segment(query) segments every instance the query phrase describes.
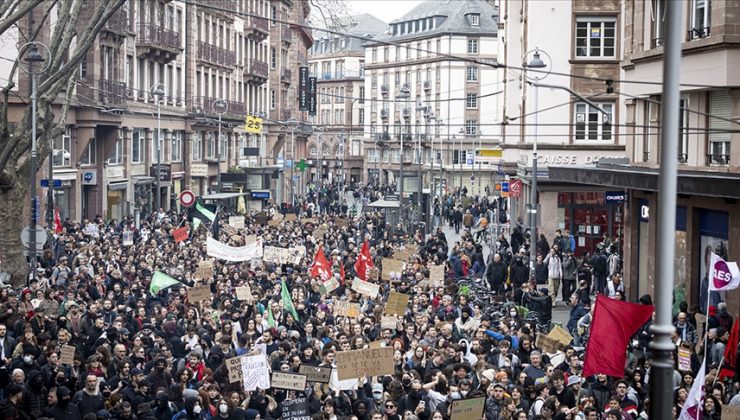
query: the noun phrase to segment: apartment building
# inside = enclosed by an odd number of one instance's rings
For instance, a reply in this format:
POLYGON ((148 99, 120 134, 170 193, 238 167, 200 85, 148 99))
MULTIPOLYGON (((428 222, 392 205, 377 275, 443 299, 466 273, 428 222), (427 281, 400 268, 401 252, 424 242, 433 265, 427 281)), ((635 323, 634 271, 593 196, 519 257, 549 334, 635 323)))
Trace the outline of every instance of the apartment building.
MULTIPOLYGON (((698 299, 700 283, 707 273, 708 255, 710 250, 732 261, 740 260, 740 208, 736 202, 740 197, 740 145, 740 133, 735 132, 740 118, 740 74, 735 70, 740 62, 740 30, 737 12, 740 8, 740 1, 693 0, 682 2, 682 61, 679 69, 681 86, 680 102, 671 106, 681 106, 677 159, 679 166, 677 217, 675 223, 676 258, 674 282, 676 301, 685 300, 691 304, 707 305, 698 299)), ((628 295, 632 298, 653 291, 657 268, 655 252, 657 240, 658 171, 661 164, 660 130, 664 29, 665 1, 628 0, 622 6, 624 59, 621 63, 624 81, 621 85, 625 126, 622 131, 626 141, 626 164, 600 164, 591 168, 558 168, 550 175, 583 183, 603 185, 610 189, 623 191, 626 198, 624 264, 628 295)), ((736 290, 724 296, 731 312, 739 310, 740 293, 736 290)))
MULTIPOLYGON (((134 213, 144 217, 153 211, 157 194, 164 209, 176 206, 179 192, 190 189, 201 196, 218 190, 218 172, 222 174, 222 191, 269 191, 273 200, 277 188, 275 158, 280 153, 273 127, 267 126, 259 136, 244 132, 244 117, 249 114, 267 117, 293 112, 297 105, 288 100, 271 103, 273 80, 280 80, 280 71, 273 71, 269 66, 274 28, 269 21, 276 6, 305 17, 308 9, 303 2, 260 0, 220 0, 196 2, 142 0, 128 2, 106 23, 93 47, 81 63, 64 134, 54 141, 53 178, 63 182, 55 191, 55 204, 62 216, 77 220, 98 215, 111 219, 134 213), (164 93, 161 97, 154 94, 158 85, 164 93), (161 189, 157 190, 157 175, 161 189)), ((300 48, 295 48, 285 57, 278 57, 280 66, 306 59, 299 56, 300 48)), ((22 73, 17 90, 22 98, 28 91, 29 79, 22 73)), ((249 208, 260 208, 267 200, 264 193, 254 200, 248 200, 249 208)), ((40 164, 39 178, 49 178, 45 164, 40 164)), ((14 99, 11 106, 22 112, 23 101, 14 99)), ((2 53, 7 57, 17 56, 17 51, 13 48, 2 53)), ((49 39, 49 30, 40 34, 41 43, 49 39)), ((297 44, 310 46, 310 35, 297 44)))
POLYGON ((619 80, 623 40, 621 29, 624 19, 620 0, 535 2, 523 0, 500 0, 500 61, 507 66, 502 69, 503 155, 500 166, 513 179, 522 180, 524 187, 519 197, 510 199, 510 213, 512 220, 520 216, 528 225, 533 166, 534 143, 537 142, 538 230, 551 240, 557 228, 568 229, 577 237, 576 255, 594 251, 604 236, 620 237, 623 224, 623 206, 606 201, 607 189, 597 184, 576 184, 567 180, 556 180, 549 176, 551 166, 590 166, 604 158, 623 158, 625 154, 625 140, 618 129, 623 120, 620 109, 618 83, 612 90, 605 84, 604 79, 619 80), (526 68, 537 57, 545 64, 543 69, 526 68), (535 87, 534 84, 544 84, 555 87, 535 87))
POLYGON ((365 180, 363 170, 364 166, 363 141, 365 110, 365 61, 364 40, 375 36, 385 31, 388 25, 368 13, 350 17, 342 29, 347 35, 323 36, 317 39, 310 52, 309 61, 309 73, 317 78, 317 115, 314 120, 318 132, 310 139, 308 149, 309 181, 314 182, 318 180, 331 181, 336 180, 354 182, 365 180))
POLYGON ((367 96, 365 110, 365 167, 369 179, 377 179, 381 182, 399 182, 400 168, 404 165, 404 193, 418 192, 420 176, 423 188, 429 188, 434 177, 435 191, 444 186, 464 186, 472 193, 477 193, 493 182, 496 175, 496 166, 475 158, 477 150, 496 147, 500 141, 498 102, 499 80, 496 67, 498 10, 485 0, 447 1, 425 1, 402 17, 390 23, 387 31, 365 44, 365 89, 367 96))

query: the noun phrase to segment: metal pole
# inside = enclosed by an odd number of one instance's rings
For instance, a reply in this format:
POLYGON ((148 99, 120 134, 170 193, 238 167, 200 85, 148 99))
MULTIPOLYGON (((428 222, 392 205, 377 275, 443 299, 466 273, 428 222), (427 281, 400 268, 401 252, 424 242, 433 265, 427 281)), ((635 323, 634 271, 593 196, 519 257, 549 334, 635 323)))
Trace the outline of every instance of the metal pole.
POLYGON ((530 276, 534 276, 536 255, 537 229, 537 177, 538 143, 538 86, 535 86, 534 105, 535 116, 533 149, 532 158, 532 179, 530 201, 530 259, 530 276))
MULTIPOLYGON (((294 137, 295 131, 295 127, 291 129, 291 161, 292 161, 290 174, 291 172, 290 186, 291 184, 291 202, 292 206, 295 206, 295 188, 294 173, 295 163, 296 165, 295 158, 295 141, 294 137)), ((319 151, 319 156, 321 153, 319 151)))
POLYGON ((461 134, 460 144, 460 148, 458 153, 460 166, 459 183, 459 185, 460 195, 463 187, 463 160, 466 159, 467 154, 465 153, 464 152, 464 157, 462 157, 463 151, 463 142, 464 136, 465 135, 461 134))
MULTIPOLYGON (((47 205, 48 209, 47 214, 47 229, 53 229, 54 207, 54 182, 53 169, 54 147, 54 138, 49 138, 50 146, 49 154, 48 173, 48 196, 47 205)), ((64 157, 62 154, 62 160, 64 157)))
POLYGON ((32 101, 32 138, 31 161, 31 184, 30 182, 31 203, 32 207, 30 213, 30 239, 29 243, 30 251, 30 266, 31 278, 36 278, 36 245, 37 241, 36 232, 36 206, 38 199, 36 192, 37 156, 37 123, 36 119, 37 107, 37 79, 33 69, 33 63, 29 63, 32 82, 31 103, 32 101))
POLYGON ((651 352, 651 367, 649 389, 651 419, 670 419, 672 410, 672 381, 674 370, 673 353, 675 346, 671 340, 671 336, 674 330, 672 323, 672 298, 675 246, 674 238, 677 196, 677 167, 678 137, 680 88, 681 40, 681 24, 683 3, 678 2, 668 2, 666 9, 666 26, 663 69, 663 102, 661 124, 661 160, 659 180, 657 243, 657 281, 655 285, 655 305, 656 321, 651 328, 654 335, 649 345, 651 352))
POLYGON ((219 113, 218 134, 218 145, 217 143, 218 151, 217 180, 217 184, 218 192, 221 193, 222 191, 221 169, 222 153, 222 115, 223 114, 219 113))
MULTIPOLYGON (((482 196, 481 182, 482 174, 482 163, 478 158, 478 166, 479 170, 478 175, 478 192, 479 196, 482 196)), ((478 132, 479 141, 478 153, 482 153, 482 133, 478 132)))
POLYGON ((161 207, 161 152, 160 148, 161 140, 161 101, 159 96, 155 95, 157 98, 157 137, 156 141, 157 159, 156 183, 155 206, 156 207, 155 212, 158 214, 161 207))

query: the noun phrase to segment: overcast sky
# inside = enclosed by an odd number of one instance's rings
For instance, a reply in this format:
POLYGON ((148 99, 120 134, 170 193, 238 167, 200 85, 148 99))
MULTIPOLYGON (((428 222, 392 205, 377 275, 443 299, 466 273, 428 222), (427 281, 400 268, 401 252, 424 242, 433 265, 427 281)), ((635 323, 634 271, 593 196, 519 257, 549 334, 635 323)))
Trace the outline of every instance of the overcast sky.
POLYGON ((401 17, 422 1, 420 0, 349 0, 348 2, 352 9, 352 14, 368 13, 388 23, 393 20, 401 17))

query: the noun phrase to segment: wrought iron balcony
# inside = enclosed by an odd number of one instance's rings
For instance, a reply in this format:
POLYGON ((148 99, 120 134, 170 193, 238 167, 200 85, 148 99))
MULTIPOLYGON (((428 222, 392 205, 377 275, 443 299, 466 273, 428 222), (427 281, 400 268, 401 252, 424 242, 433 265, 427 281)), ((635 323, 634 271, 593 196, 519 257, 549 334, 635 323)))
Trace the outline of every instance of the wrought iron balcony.
MULTIPOLYGON (((218 118, 218 114, 214 108, 213 104, 219 98, 203 96, 195 96, 188 104, 188 111, 196 115, 205 116, 212 118, 218 118)), ((227 103, 228 107, 227 111, 222 116, 222 118, 235 119, 242 119, 246 114, 246 108, 244 103, 233 101, 223 101, 227 103)))
POLYGON ((695 28, 691 28, 688 32, 688 36, 687 39, 690 40, 698 39, 708 37, 710 34, 710 27, 699 27, 695 28))
POLYGON ((198 41, 197 46, 197 59, 215 65, 223 67, 233 67, 236 63, 236 54, 232 51, 227 50, 218 46, 201 41, 198 41))
POLYGON ((283 67, 282 69, 281 67, 281 82, 290 83, 291 83, 292 75, 291 69, 283 67))
POLYGON ((119 9, 119 10, 115 12, 105 24, 100 32, 104 31, 112 33, 116 35, 121 35, 125 36, 129 30, 129 21, 128 16, 123 10, 119 9))
POLYGON ((221 16, 226 18, 231 21, 233 21, 235 12, 236 13, 238 9, 237 1, 232 0, 195 0, 195 3, 200 3, 204 5, 203 10, 208 13, 221 16))
POLYGON ((265 39, 269 36, 269 23, 266 18, 254 17, 250 17, 250 19, 245 22, 245 32, 247 32, 247 36, 259 42, 263 41, 265 39))
POLYGON ((385 120, 389 118, 389 111, 386 109, 382 109, 380 112, 380 114, 381 118, 385 120))
POLYGON ((686 153, 679 153, 677 157, 677 162, 681 164, 686 164, 688 161, 688 154, 686 153))
POLYGON ((126 99, 127 90, 124 82, 105 79, 100 79, 99 101, 105 104, 122 104, 126 99))
POLYGON ((424 91, 430 91, 431 89, 431 82, 428 80, 427 80, 423 82, 423 87, 424 91))
POLYGON ((260 85, 267 81, 269 76, 268 63, 256 60, 250 60, 246 66, 243 73, 246 78, 248 83, 252 83, 260 85))
POLYGON ((383 96, 387 96, 389 93, 390 88, 389 85, 385 84, 383 86, 382 84, 380 89, 383 96))
POLYGON ((730 154, 706 154, 706 165, 711 166, 722 166, 730 164, 730 154))
POLYGON ((151 23, 141 23, 138 28, 137 39, 138 53, 139 55, 161 63, 165 63, 173 60, 180 52, 180 37, 178 32, 171 30, 159 25, 151 23))
POLYGON ((281 35, 282 41, 288 43, 292 43, 292 36, 293 32, 291 28, 287 25, 283 25, 281 31, 281 35))

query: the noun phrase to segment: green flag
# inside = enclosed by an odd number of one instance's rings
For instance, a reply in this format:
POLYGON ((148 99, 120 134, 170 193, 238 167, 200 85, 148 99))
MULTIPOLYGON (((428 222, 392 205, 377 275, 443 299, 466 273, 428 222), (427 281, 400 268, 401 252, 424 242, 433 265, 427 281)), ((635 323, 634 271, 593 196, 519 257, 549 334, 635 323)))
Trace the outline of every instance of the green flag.
POLYGON ((212 212, 207 208, 206 207, 201 205, 199 201, 196 204, 195 208, 197 212, 198 212, 210 221, 214 221, 216 214, 212 212))
POLYGON ((198 230, 197 229, 201 223, 201 220, 199 218, 195 218, 194 216, 193 221, 193 229, 196 230, 198 230))
POLYGON ((152 295, 155 295, 161 290, 174 285, 180 284, 179 281, 161 272, 157 271, 152 277, 149 290, 152 295))
POLYGON ((284 279, 280 281, 282 286, 281 289, 281 295, 282 299, 285 309, 291 313, 293 317, 296 321, 300 321, 300 319, 293 304, 292 299, 289 292, 288 292, 286 284, 284 279))
POLYGON ((274 317, 272 311, 271 306, 272 305, 268 303, 267 310, 267 320, 268 324, 271 328, 275 328, 276 325, 274 317))

